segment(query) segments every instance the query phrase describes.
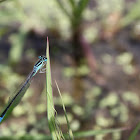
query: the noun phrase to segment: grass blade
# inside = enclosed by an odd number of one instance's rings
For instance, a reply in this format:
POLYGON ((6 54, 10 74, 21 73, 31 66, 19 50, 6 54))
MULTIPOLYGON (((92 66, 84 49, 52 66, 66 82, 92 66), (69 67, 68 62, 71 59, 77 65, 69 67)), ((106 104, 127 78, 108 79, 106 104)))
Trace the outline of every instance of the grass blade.
POLYGON ((60 130, 56 122, 55 116, 55 112, 56 112, 54 108, 53 95, 52 85, 51 72, 50 60, 49 51, 49 42, 47 37, 47 53, 46 51, 47 60, 46 69, 47 67, 46 76, 46 81, 47 93, 46 91, 47 97, 47 115, 48 121, 50 132, 52 136, 52 138, 53 140, 57 140, 64 139, 64 138, 61 131, 60 130))
POLYGON ((70 126, 69 122, 66 111, 63 101, 62 96, 60 90, 56 81, 55 82, 59 93, 62 103, 64 112, 67 123, 69 134, 69 138, 70 140, 74 140, 73 134, 71 129, 70 126))
POLYGON ((137 136, 139 129, 140 131, 140 122, 139 122, 136 127, 131 134, 132 135, 130 135, 128 140, 135 140, 136 134, 137 136))
POLYGON ((91 130, 85 131, 81 132, 83 131, 79 132, 75 132, 74 135, 75 138, 82 138, 80 137, 84 138, 85 136, 85 138, 93 136, 105 134, 119 132, 126 130, 126 128, 119 128, 117 129, 112 129, 98 130, 91 130))

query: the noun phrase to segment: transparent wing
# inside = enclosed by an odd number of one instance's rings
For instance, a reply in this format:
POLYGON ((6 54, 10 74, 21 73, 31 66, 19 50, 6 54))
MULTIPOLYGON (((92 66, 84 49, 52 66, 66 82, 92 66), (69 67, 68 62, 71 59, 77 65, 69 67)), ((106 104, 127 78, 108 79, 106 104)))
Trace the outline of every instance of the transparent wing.
MULTIPOLYGON (((32 77, 31 79, 31 77, 33 72, 31 72, 23 82, 23 83, 20 84, 16 90, 12 93, 11 92, 9 98, 8 103, 10 103, 13 99, 20 91, 20 90, 25 90, 26 89, 26 87, 27 82, 31 82, 32 77), (25 86, 24 87, 24 85, 25 85, 25 86), (24 88, 25 88, 25 89, 24 89, 24 88)), ((22 94, 21 92, 20 94, 22 94)), ((27 91, 25 91, 25 92, 26 92, 27 91)), ((24 95, 24 94, 23 93, 23 95, 24 95)))
POLYGON ((30 85, 34 72, 31 72, 24 83, 23 84, 17 92, 15 93, 10 97, 9 101, 4 110, 0 116, 0 122, 3 120, 4 116, 6 116, 4 117, 8 116, 9 113, 11 113, 15 106, 18 105, 24 95, 26 91, 30 85))

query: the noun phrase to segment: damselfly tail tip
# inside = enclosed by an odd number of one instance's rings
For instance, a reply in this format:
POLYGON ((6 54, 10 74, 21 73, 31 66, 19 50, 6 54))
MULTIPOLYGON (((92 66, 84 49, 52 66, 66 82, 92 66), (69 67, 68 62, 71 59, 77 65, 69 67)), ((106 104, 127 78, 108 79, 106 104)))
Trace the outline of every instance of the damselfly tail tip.
POLYGON ((0 117, 0 124, 3 119, 3 117, 0 117))

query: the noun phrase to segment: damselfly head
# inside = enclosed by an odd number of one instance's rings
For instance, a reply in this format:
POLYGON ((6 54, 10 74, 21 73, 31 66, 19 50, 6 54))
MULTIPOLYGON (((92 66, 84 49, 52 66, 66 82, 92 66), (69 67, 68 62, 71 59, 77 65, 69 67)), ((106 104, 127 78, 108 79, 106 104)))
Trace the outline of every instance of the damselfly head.
POLYGON ((43 60, 46 61, 47 61, 47 58, 46 57, 41 55, 41 56, 38 57, 38 58, 43 60))

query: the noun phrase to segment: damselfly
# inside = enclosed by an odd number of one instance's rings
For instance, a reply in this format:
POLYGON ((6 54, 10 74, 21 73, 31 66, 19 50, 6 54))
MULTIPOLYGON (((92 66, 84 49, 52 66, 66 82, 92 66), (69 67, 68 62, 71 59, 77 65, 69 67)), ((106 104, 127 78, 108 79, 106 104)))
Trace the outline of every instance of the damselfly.
POLYGON ((11 112, 14 107, 20 102, 22 98, 29 86, 32 79, 40 69, 41 73, 43 71, 41 71, 43 67, 46 63, 47 59, 45 56, 40 56, 38 57, 39 59, 34 66, 32 71, 29 75, 25 81, 22 85, 20 89, 19 88, 18 92, 15 93, 13 97, 13 94, 9 101, 7 105, 4 110, 0 116, 0 122, 3 120, 4 116, 11 112))

